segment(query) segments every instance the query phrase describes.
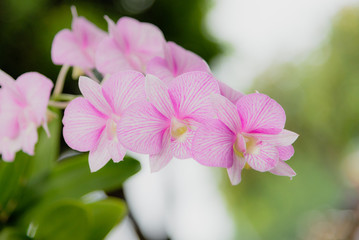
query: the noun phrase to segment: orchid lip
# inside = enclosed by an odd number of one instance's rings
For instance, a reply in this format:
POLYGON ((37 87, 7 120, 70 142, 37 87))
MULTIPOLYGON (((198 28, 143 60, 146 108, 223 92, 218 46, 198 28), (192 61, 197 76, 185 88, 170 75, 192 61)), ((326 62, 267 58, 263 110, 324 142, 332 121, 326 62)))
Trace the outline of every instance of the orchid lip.
POLYGON ((112 117, 107 120, 106 127, 107 135, 109 140, 112 140, 117 139, 117 129, 119 117, 120 116, 114 115, 112 117))
POLYGON ((254 137, 248 135, 242 134, 239 133, 236 138, 236 140, 234 144, 233 145, 233 149, 235 154, 240 157, 244 157, 247 154, 258 154, 260 151, 260 149, 258 145, 260 142, 254 137))
POLYGON ((189 126, 176 118, 172 118, 171 121, 171 126, 170 128, 171 136, 175 139, 179 141, 183 141, 186 140, 187 136, 187 133, 190 126, 189 126))

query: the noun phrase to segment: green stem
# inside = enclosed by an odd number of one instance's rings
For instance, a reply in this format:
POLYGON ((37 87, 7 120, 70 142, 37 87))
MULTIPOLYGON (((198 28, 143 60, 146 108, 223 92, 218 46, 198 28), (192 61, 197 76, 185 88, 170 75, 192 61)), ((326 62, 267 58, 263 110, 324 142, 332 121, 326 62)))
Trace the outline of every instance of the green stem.
POLYGON ((53 93, 53 97, 56 97, 61 94, 63 89, 66 77, 66 75, 70 67, 71 66, 65 65, 63 65, 59 73, 58 77, 56 81, 55 87, 53 93))
POLYGON ((50 106, 61 109, 65 109, 69 103, 70 102, 59 102, 51 100, 50 100, 48 104, 48 106, 50 106))
POLYGON ((80 96, 80 95, 65 94, 63 93, 55 97, 52 97, 51 100, 58 101, 70 101, 80 96))

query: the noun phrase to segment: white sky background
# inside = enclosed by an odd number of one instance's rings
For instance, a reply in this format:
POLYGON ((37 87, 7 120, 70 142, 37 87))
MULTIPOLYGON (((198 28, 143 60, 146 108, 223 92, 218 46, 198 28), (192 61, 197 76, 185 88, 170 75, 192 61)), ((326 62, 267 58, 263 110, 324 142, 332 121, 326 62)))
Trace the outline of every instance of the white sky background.
MULTIPOLYGON (((275 62, 281 62, 304 56, 321 43, 325 37, 330 26, 332 17, 343 7, 349 4, 359 3, 359 0, 216 0, 213 8, 210 12, 207 19, 207 27, 213 36, 223 42, 227 43, 231 48, 226 55, 220 57, 213 62, 212 69, 217 78, 238 90, 247 93, 252 81, 255 76, 275 62)), ((141 172, 130 179, 125 186, 126 194, 130 202, 130 207, 144 232, 150 235, 152 239, 161 238, 164 229, 173 240, 202 240, 233 239, 234 227, 227 213, 225 204, 217 188, 217 182, 212 169, 201 166, 192 160, 179 160, 175 159, 165 168, 157 173, 151 174, 149 169, 148 156, 139 156, 142 166, 141 172)), ((109 240, 124 239, 128 240, 137 239, 128 221, 124 221, 108 238, 109 240)))
POLYGON ((359 0, 216 0, 214 9, 209 14, 207 24, 211 34, 221 41, 227 43, 232 47, 226 56, 219 57, 212 65, 212 70, 219 79, 240 91, 246 92, 250 86, 254 77, 274 63, 291 60, 296 57, 303 57, 311 50, 317 46, 327 36, 327 32, 331 24, 332 17, 343 7, 352 4, 358 4, 359 0))

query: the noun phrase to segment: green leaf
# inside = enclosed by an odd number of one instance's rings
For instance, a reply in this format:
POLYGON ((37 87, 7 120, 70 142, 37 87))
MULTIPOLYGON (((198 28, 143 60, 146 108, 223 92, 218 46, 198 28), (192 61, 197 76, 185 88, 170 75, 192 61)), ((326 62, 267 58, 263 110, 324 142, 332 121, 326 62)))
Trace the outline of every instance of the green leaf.
POLYGON ((13 162, 5 162, 2 160, 0 160, 0 219, 0 223, 6 222, 12 212, 16 207, 18 203, 18 199, 22 188, 26 182, 26 173, 30 160, 30 156, 22 152, 18 152, 13 162))
POLYGON ((49 207, 43 209, 38 215, 37 220, 33 223, 34 227, 34 238, 40 240, 49 240, 47 239, 56 240, 73 240, 83 240, 87 239, 88 234, 91 229, 91 214, 87 208, 82 202, 78 201, 65 201, 61 202, 57 202, 49 207))
POLYGON ((29 239, 29 238, 19 232, 16 228, 8 227, 9 228, 4 228, 0 233, 0 240, 25 240, 29 239))
POLYGON ((104 239, 106 235, 110 232, 112 228, 122 221, 125 216, 126 216, 127 210, 125 203, 121 200, 114 198, 109 198, 102 200, 87 204, 88 207, 92 213, 93 218, 93 222, 88 240, 93 240, 104 239))
POLYGON ((123 161, 116 163, 109 161, 106 166, 105 166, 97 172, 91 173, 88 164, 88 154, 81 154, 67 159, 57 165, 47 181, 48 183, 45 188, 45 197, 47 200, 64 198, 79 198, 88 193, 98 190, 111 191, 120 188, 125 180, 140 170, 140 165, 138 161, 130 157, 126 156, 123 161))
POLYGON ((49 127, 51 138, 48 137, 42 128, 38 128, 39 140, 35 147, 35 156, 30 156, 22 152, 18 152, 13 162, 5 162, 0 159, 0 187, 1 191, 0 196, 0 222, 6 222, 12 212, 20 205, 24 205, 24 201, 28 201, 28 199, 22 197, 24 192, 24 187, 28 182, 31 177, 35 177, 39 178, 39 176, 49 172, 53 166, 58 157, 61 121, 61 117, 57 117, 49 123, 49 127))

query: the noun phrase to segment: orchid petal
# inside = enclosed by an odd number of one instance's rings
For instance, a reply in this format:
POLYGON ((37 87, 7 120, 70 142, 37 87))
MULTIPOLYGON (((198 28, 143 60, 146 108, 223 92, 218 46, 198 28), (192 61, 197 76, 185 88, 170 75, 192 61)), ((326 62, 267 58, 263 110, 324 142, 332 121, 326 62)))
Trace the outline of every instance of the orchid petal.
POLYGON ((195 131, 190 129, 188 129, 185 136, 184 140, 175 139, 171 139, 171 146, 172 152, 174 156, 175 157, 179 159, 184 159, 191 158, 192 156, 191 150, 192 148, 192 142, 194 137, 195 131))
POLYGON ((148 74, 146 78, 145 86, 146 96, 149 102, 155 106, 158 111, 162 113, 165 117, 169 118, 173 116, 174 116, 174 111, 172 102, 169 95, 167 85, 160 80, 160 79, 155 76, 148 74))
POLYGON ((63 131, 63 135, 66 142, 70 147, 76 150, 81 151, 88 151, 96 147, 97 143, 106 124, 106 120, 104 119, 104 115, 95 109, 92 104, 89 103, 89 101, 81 97, 79 97, 70 102, 70 103, 65 110, 63 121, 64 126, 63 131))
POLYGON ((291 145, 287 146, 281 146, 277 147, 277 148, 279 155, 280 160, 282 160, 286 161, 290 159, 294 154, 294 147, 291 145))
POLYGON ((232 166, 233 162, 233 145, 235 140, 235 136, 231 130, 224 124, 218 120, 208 120, 207 122, 198 128, 195 134, 192 145, 192 150, 193 158, 201 164, 206 166, 219 167, 228 167, 232 166))
MULTIPOLYGON (((19 102, 25 102, 25 100, 22 95, 19 91, 16 85, 16 81, 9 75, 3 71, 1 69, 0 72, 0 86, 4 89, 8 89, 9 91, 10 92, 8 97, 7 98, 9 97, 19 102)), ((6 99, 5 97, 4 99, 6 99)))
POLYGON ((110 37, 106 37, 99 45, 96 52, 96 69, 103 74, 112 74, 120 71, 127 70, 131 70, 133 69, 114 39, 110 37))
POLYGON ((32 114, 34 114, 36 124, 39 126, 45 121, 46 117, 46 112, 48 103, 53 85, 52 81, 41 74, 34 72, 30 72, 21 75, 16 81, 16 84, 19 90, 26 100, 27 105, 30 106, 32 114))
POLYGON ((150 154, 157 154, 161 151, 162 147, 162 141, 164 132, 169 126, 169 120, 164 117, 157 109, 153 107, 153 105, 147 102, 140 102, 132 105, 125 111, 119 123, 117 130, 118 137, 122 144, 128 149, 139 153, 150 154))
POLYGON ((295 171, 287 164, 283 161, 280 160, 276 166, 272 169, 271 168, 270 172, 276 175, 285 176, 291 177, 289 178, 292 179, 292 177, 296 175, 295 171))
POLYGON ((187 72, 196 71, 200 71, 204 72, 211 73, 207 63, 200 57, 196 54, 190 51, 185 49, 173 42, 168 42, 167 45, 168 52, 170 53, 168 58, 167 58, 169 65, 173 68, 171 69, 175 77, 187 72))
POLYGON ((142 73, 134 71, 123 71, 111 75, 109 79, 105 80, 105 81, 102 85, 103 93, 110 104, 114 110, 116 114, 120 116, 124 110, 134 103, 142 101, 145 101, 145 92, 144 88, 145 84, 145 78, 142 73))
POLYGON ((242 128, 243 131, 249 133, 251 132, 260 133, 278 134, 284 127, 285 122, 286 118, 285 113, 282 107, 274 100, 267 96, 263 94, 257 93, 246 95, 239 99, 236 104, 240 115, 241 116, 242 128))
POLYGON ((18 119, 20 113, 21 115, 22 110, 21 106, 16 102, 16 96, 13 96, 12 92, 5 89, 1 89, 0 94, 0 139, 4 137, 8 137, 8 138, 12 139, 18 136, 19 132, 19 126, 18 119))
POLYGON ((169 42, 166 44, 165 59, 159 58, 155 58, 150 61, 147 66, 147 72, 154 75, 158 77, 165 82, 170 82, 174 78, 184 73, 194 71, 201 71, 210 73, 210 69, 205 61, 197 55, 181 47, 173 42, 169 42))
POLYGON ((212 75, 204 72, 200 72, 196 71, 183 74, 173 80, 170 84, 169 89, 169 93, 175 107, 175 111, 177 111, 178 117, 182 119, 189 117, 199 122, 209 118, 214 117, 214 114, 211 103, 208 98, 212 94, 219 93, 219 88, 217 82, 212 75))
POLYGON ((16 85, 15 86, 15 81, 11 76, 4 72, 5 71, 0 70, 0 86, 5 87, 11 89, 13 90, 11 91, 17 92, 16 85))
POLYGON ((155 75, 155 76, 159 78, 163 81, 168 84, 170 81, 174 79, 174 76, 170 69, 166 60, 166 59, 161 58, 159 57, 155 57, 148 62, 146 69, 147 74, 155 75))
POLYGON ((92 63, 92 67, 96 66, 95 65, 95 53, 98 46, 101 41, 106 37, 106 33, 100 29, 95 25, 83 17, 76 17, 72 22, 72 31, 75 36, 76 36, 79 46, 82 50, 84 55, 88 56, 92 63))
POLYGON ((279 155, 277 150, 276 147, 263 143, 257 146, 259 151, 256 153, 250 154, 246 154, 245 157, 247 161, 248 164, 254 169, 261 172, 267 171, 275 167, 277 164, 279 160, 279 155))
POLYGON ((113 161, 117 163, 118 162, 122 161, 126 153, 126 150, 124 146, 117 140, 110 140, 112 141, 108 141, 107 146, 106 146, 109 152, 110 156, 113 161))
POLYGON ((92 68, 94 67, 94 63, 90 56, 85 54, 84 53, 81 48, 77 38, 70 30, 65 29, 56 34, 52 44, 51 56, 53 63, 59 65, 65 65, 78 66, 85 69, 92 68))
POLYGON ((298 134, 288 130, 284 129, 279 133, 277 134, 269 134, 253 133, 250 135, 254 136, 260 140, 269 144, 276 146, 287 146, 293 144, 298 137, 299 136, 298 134))
POLYGON ((22 147, 22 150, 26 153, 30 155, 34 155, 34 150, 36 142, 37 144, 38 138, 37 128, 34 123, 27 125, 27 128, 22 130, 23 131, 20 135, 20 139, 22 147))
POLYGON ((215 112, 216 112, 218 119, 224 123, 233 133, 237 133, 240 129, 241 123, 240 119, 236 106, 232 103, 226 98, 218 94, 212 94, 211 97, 211 101, 215 112))
POLYGON ((97 83, 93 80, 87 77, 81 76, 79 79, 79 87, 81 92, 86 99, 99 111, 109 116, 112 112, 112 110, 110 106, 104 97, 102 91, 102 86, 97 83))
POLYGON ((150 164, 151 172, 156 172, 160 170, 166 166, 170 161, 173 157, 172 151, 170 145, 170 136, 169 129, 168 129, 164 132, 162 141, 163 143, 161 151, 157 154, 154 154, 150 155, 150 164))
POLYGON ((241 157, 233 153, 233 163, 231 167, 227 168, 227 172, 230 179, 232 185, 236 185, 240 183, 241 181, 241 173, 243 168, 244 168, 246 161, 244 157, 241 157))
POLYGON ((1 143, 0 150, 1 150, 0 152, 2 155, 2 159, 7 162, 12 162, 15 158, 15 153, 21 149, 21 141, 18 139, 14 139, 14 140, 7 138, 2 138, 4 139, 0 139, 0 145, 1 143))
POLYGON ((97 145, 94 149, 90 150, 89 157, 89 162, 90 170, 91 172, 95 172, 97 171, 106 165, 111 158, 110 152, 108 150, 108 141, 106 138, 106 131, 104 131, 101 136, 99 141, 97 145))
POLYGON ((160 57, 164 57, 163 49, 164 37, 161 30, 156 26, 150 23, 140 22, 135 19, 127 17, 123 17, 118 20, 117 25, 117 30, 123 34, 123 38, 127 40, 128 46, 127 50, 131 50, 139 55, 145 64, 151 59, 156 56, 160 57))
POLYGON ((220 81, 218 81, 218 83, 220 90, 221 95, 225 97, 230 100, 233 104, 237 104, 236 103, 240 98, 244 96, 243 94, 233 89, 224 83, 220 81))

